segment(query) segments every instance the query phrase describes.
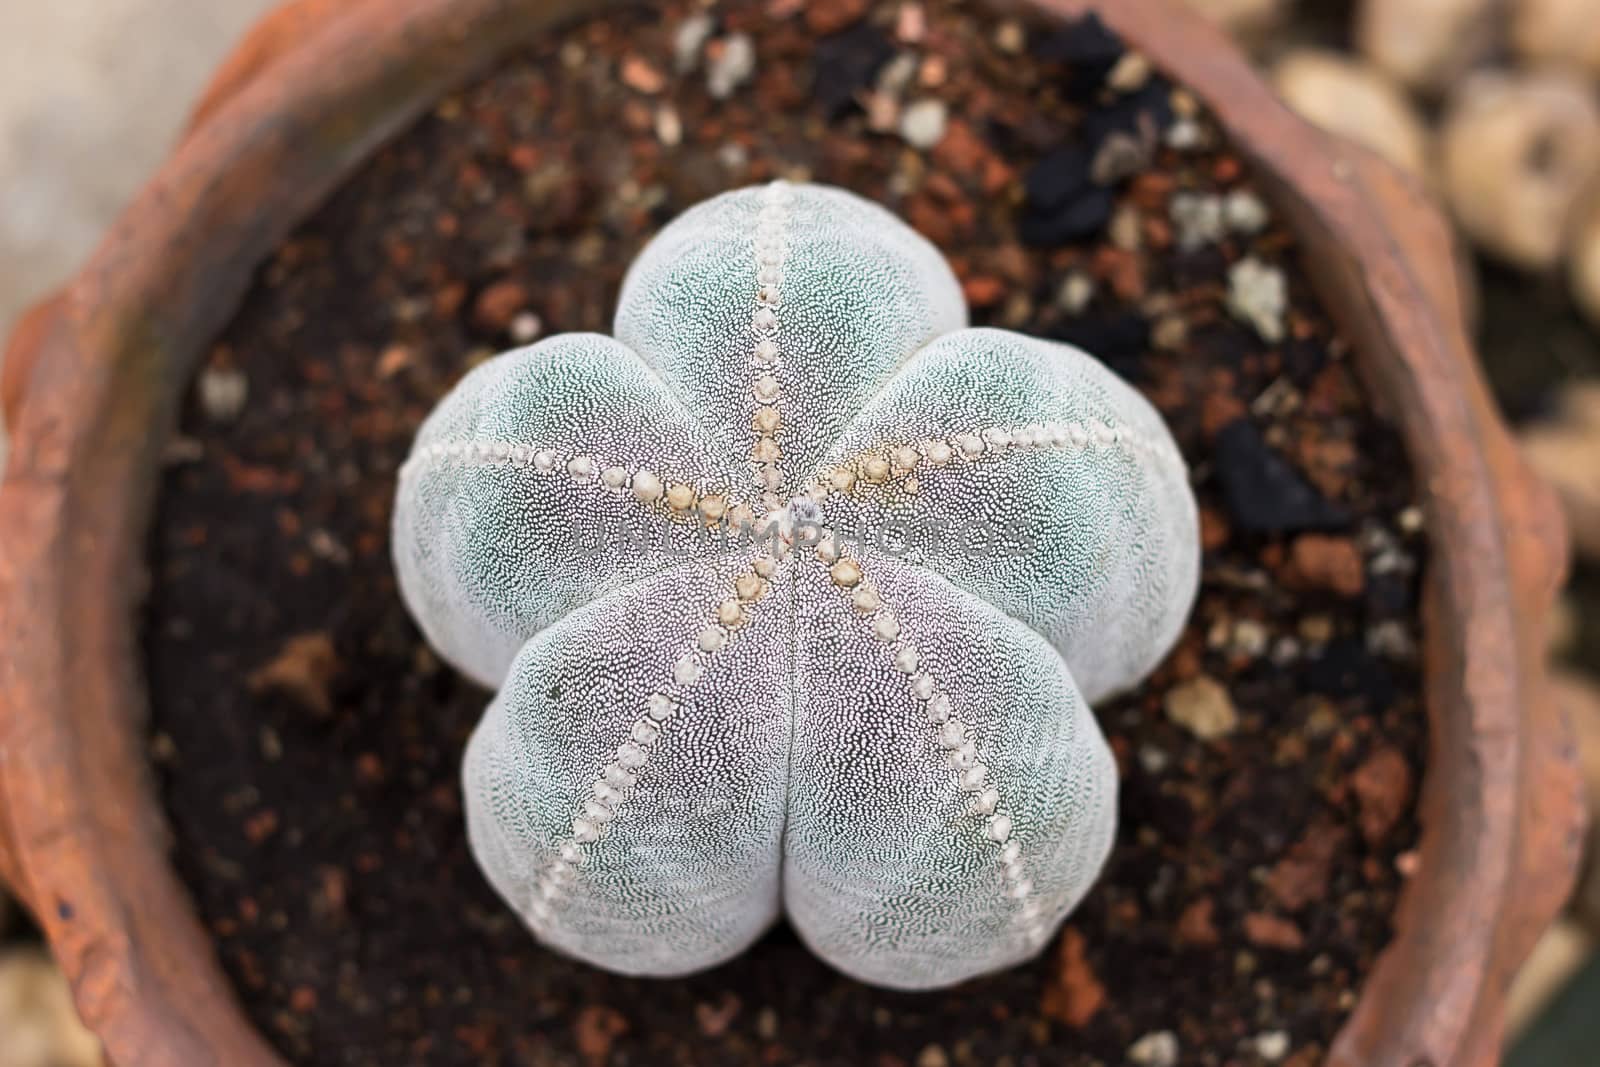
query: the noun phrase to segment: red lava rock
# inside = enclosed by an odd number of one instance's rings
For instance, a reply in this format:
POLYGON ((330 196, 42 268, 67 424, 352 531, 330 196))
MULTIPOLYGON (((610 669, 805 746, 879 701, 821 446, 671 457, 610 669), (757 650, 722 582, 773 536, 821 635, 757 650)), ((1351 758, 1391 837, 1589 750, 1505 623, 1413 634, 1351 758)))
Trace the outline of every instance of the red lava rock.
POLYGON ((1314 433, 1308 433, 1297 441, 1295 451, 1299 466, 1309 481, 1327 497, 1336 499, 1344 496, 1354 472, 1359 454, 1354 443, 1344 438, 1314 433))
POLYGON ((1214 900, 1209 897, 1202 897, 1188 905, 1178 919, 1176 926, 1177 939, 1180 944, 1201 947, 1214 946, 1220 942, 1220 936, 1215 926, 1213 918, 1215 907, 1214 900))
POLYGON ((609 1007, 601 1005, 588 1005, 580 1010, 573 1024, 575 1039, 580 1053, 588 1063, 596 1067, 601 1067, 608 1061, 613 1043, 628 1029, 627 1020, 620 1013, 609 1007))
POLYGON ((1202 548, 1207 551, 1215 551, 1226 545, 1230 538, 1231 531, 1226 517, 1214 508, 1203 507, 1200 512, 1200 528, 1202 548))
POLYGON ((286 641, 276 658, 250 675, 246 683, 252 691, 274 690, 283 692, 317 715, 329 715, 332 709, 329 687, 339 668, 339 661, 331 640, 325 633, 318 632, 295 636, 286 641))
POLYGON ((1106 999, 1106 989, 1098 979, 1084 955, 1085 942, 1081 933, 1070 925, 1063 930, 1057 952, 1057 966, 1041 998, 1041 1013, 1074 1029, 1086 1026, 1100 1010, 1106 999))
POLYGON ((357 756, 354 767, 357 781, 362 784, 373 785, 381 783, 385 777, 383 764, 381 758, 374 753, 366 752, 357 756))
POLYGON ((981 189, 987 194, 994 195, 1005 189, 1015 178, 1015 170, 997 154, 968 123, 959 119, 951 119, 947 124, 945 136, 932 150, 931 159, 942 169, 954 174, 975 176, 981 189))
POLYGON ((1365 585, 1363 561, 1359 549, 1349 537, 1318 534, 1304 534, 1295 539, 1291 548, 1290 566, 1297 580, 1309 587, 1328 589, 1348 598, 1361 595, 1365 585))
POLYGON ((504 279, 490 285, 480 293, 474 305, 473 317, 480 326, 497 331, 504 331, 518 312, 526 309, 528 297, 526 290, 520 283, 510 279, 504 279))
POLYGON ((225 455, 222 460, 230 487, 240 492, 269 495, 286 495, 295 492, 301 484, 301 475, 295 471, 280 471, 271 467, 243 462, 232 455, 225 455))
POLYGON ((378 375, 381 379, 390 379, 412 365, 414 360, 412 349, 402 344, 394 344, 385 349, 379 356, 376 367, 378 375))
POLYGON ((1385 746, 1372 753, 1351 775, 1350 784, 1356 796, 1359 812, 1359 823, 1363 837, 1370 843, 1380 843, 1409 808, 1412 794, 1412 771, 1404 756, 1396 748, 1385 746))
POLYGON ((741 1009, 741 999, 729 992, 715 1005, 703 1002, 697 1003, 695 1007, 696 1020, 701 1033, 708 1037, 718 1037, 725 1033, 741 1009))
POLYGON ((649 95, 659 94, 666 87, 666 78, 658 69, 640 56, 631 54, 623 59, 620 71, 620 77, 623 83, 636 91, 649 95))
POLYGON ((1121 300, 1136 301, 1143 297, 1146 288, 1141 257, 1136 253, 1108 246, 1104 246, 1096 250, 1094 261, 1094 272, 1096 276, 1106 281, 1121 300))
POLYGON ((969 306, 980 308, 992 306, 1000 302, 1005 294, 1005 283, 999 278, 989 275, 980 275, 967 279, 961 286, 969 306))
POLYGON ((1256 946, 1286 951, 1296 951, 1304 946, 1304 936, 1296 924, 1285 918, 1262 912, 1251 912, 1244 917, 1244 928, 1247 939, 1256 946))
POLYGON ((269 810, 258 813, 246 820, 244 828, 247 839, 253 844, 260 844, 275 833, 279 826, 279 817, 275 812, 269 810))
POLYGON ((1317 824, 1312 827, 1269 872, 1265 885, 1269 893, 1278 904, 1287 911, 1297 911, 1308 904, 1325 898, 1331 866, 1338 851, 1345 841, 1345 834, 1339 828, 1325 824, 1317 824))
POLYGON ((813 33, 822 35, 835 33, 859 21, 866 13, 870 5, 868 0, 813 0, 805 6, 805 20, 807 28, 813 33))

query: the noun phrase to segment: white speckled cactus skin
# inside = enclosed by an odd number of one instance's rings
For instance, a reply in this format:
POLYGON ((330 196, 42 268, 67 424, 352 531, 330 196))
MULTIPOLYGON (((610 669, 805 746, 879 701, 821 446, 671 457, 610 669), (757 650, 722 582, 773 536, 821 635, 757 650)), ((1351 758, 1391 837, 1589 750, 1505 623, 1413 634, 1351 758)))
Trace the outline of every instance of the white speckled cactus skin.
POLYGON ((461 669, 498 692, 469 744, 463 773, 470 844, 490 882, 545 943, 624 974, 673 975, 703 969, 741 952, 784 912, 818 954, 851 976, 900 989, 943 986, 1033 957, 1094 881, 1115 836, 1116 767, 1086 703, 1138 682, 1176 640, 1197 591, 1197 514, 1182 460, 1155 410, 1093 358, 1067 346, 967 325, 959 285, 935 249, 882 208, 834 188, 780 183, 716 197, 678 218, 644 250, 625 282, 612 338, 567 334, 500 356, 469 373, 429 418, 401 475, 393 535, 402 592, 430 642, 461 669))

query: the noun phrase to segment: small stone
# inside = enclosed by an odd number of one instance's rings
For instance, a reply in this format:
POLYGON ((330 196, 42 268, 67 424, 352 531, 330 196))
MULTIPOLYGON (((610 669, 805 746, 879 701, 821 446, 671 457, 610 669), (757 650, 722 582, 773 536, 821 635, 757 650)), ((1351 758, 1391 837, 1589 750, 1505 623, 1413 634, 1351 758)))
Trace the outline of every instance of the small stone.
POLYGON ((871 20, 862 20, 839 32, 827 35, 816 41, 813 50, 813 92, 822 113, 830 119, 836 119, 857 108, 859 100, 875 83, 881 69, 897 55, 896 45, 871 20))
POLYGON ((1271 220, 1269 209, 1263 200, 1253 192, 1245 189, 1238 189, 1229 193, 1223 200, 1222 211, 1224 222, 1229 230, 1249 236, 1257 234, 1267 227, 1271 220))
MULTIPOLYGON (((9 1067, 100 1067, 105 1062, 99 1041, 78 1019, 70 987, 48 954, 36 946, 17 943, 7 944, 0 956, 0 1034, 4 1034, 2 1060, 9 1067)), ((297 1009, 305 1006, 302 997, 290 997, 297 1009)))
POLYGON ((1109 222, 1115 205, 1114 193, 1094 183, 1091 176, 1092 158, 1079 145, 1070 145, 1051 152, 1030 170, 1024 181, 1025 195, 1024 211, 1019 222, 1019 234, 1025 244, 1040 246, 1059 245, 1101 232, 1109 222))
POLYGON ((1032 52, 1038 59, 1067 67, 1066 84, 1070 94, 1086 96, 1106 85, 1111 72, 1127 51, 1121 40, 1105 26, 1097 13, 1091 13, 1058 24, 1057 28, 1034 43, 1032 52))
POLYGON ((1140 1038, 1127 1048, 1127 1058, 1139 1067, 1176 1067, 1179 1057, 1180 1047, 1178 1039, 1172 1031, 1163 1030, 1149 1033, 1140 1038))
POLYGON ((756 57, 754 42, 748 34, 734 33, 713 43, 707 68, 707 92, 715 99, 726 100, 753 75, 755 69, 756 57))
POLYGON ((865 15, 869 5, 867 0, 808 0, 804 5, 805 27, 813 34, 820 36, 836 33, 860 21, 865 15))
POLYGON ((1220 935, 1215 926, 1213 918, 1215 907, 1214 899, 1208 897, 1202 897, 1192 902, 1181 914, 1175 927, 1178 943, 1198 947, 1211 947, 1220 943, 1220 935))
POLYGON ((506 331, 517 314, 526 309, 528 297, 524 285, 512 279, 502 279, 491 284, 481 291, 474 304, 473 319, 481 328, 495 332, 506 331))
POLYGON ((248 397, 248 379, 242 371, 231 368, 208 367, 201 371, 197 381, 197 391, 200 408, 207 418, 215 422, 230 422, 236 419, 243 410, 248 397))
POLYGON ((619 73, 620 81, 629 88, 647 95, 659 94, 666 86, 666 77, 647 60, 636 54, 630 54, 622 59, 619 73))
POLYGON ((668 102, 659 106, 655 111, 653 124, 657 138, 664 146, 674 147, 681 143, 683 134, 682 120, 676 108, 668 102))
POLYGON ((1253 1044, 1257 1055, 1269 1063, 1276 1063, 1283 1059, 1291 1048, 1290 1035, 1281 1029, 1259 1033, 1254 1037, 1253 1044))
POLYGON ((1342 828, 1325 823, 1315 823, 1305 833, 1269 871, 1263 883, 1270 896, 1285 911, 1296 912, 1310 904, 1325 899, 1333 865, 1348 836, 1342 828))
POLYGON ((1378 69, 1336 52, 1301 48, 1280 60, 1273 72, 1274 85, 1287 103, 1307 120, 1324 129, 1343 136, 1369 148, 1411 174, 1425 176, 1428 162, 1427 135, 1423 120, 1407 96, 1378 69))
POLYGON ((1287 7, 1286 0, 1186 0, 1187 5, 1199 11, 1232 35, 1247 44, 1254 45, 1266 39, 1268 31, 1277 28, 1287 7))
POLYGON ((1361 595, 1365 587, 1364 565, 1360 549, 1350 537, 1317 534, 1305 534, 1296 538, 1290 549, 1290 567, 1297 580, 1307 586, 1330 590, 1341 596, 1353 598, 1361 595))
POLYGON ((927 98, 914 101, 902 111, 899 126, 900 136, 914 148, 921 150, 931 149, 944 137, 948 116, 947 106, 940 100, 927 98))
POLYGON ((1381 843, 1410 807, 1413 787, 1412 771, 1404 756, 1396 748, 1385 746, 1377 750, 1362 763, 1351 776, 1350 785, 1356 796, 1359 813, 1359 823, 1363 838, 1370 844, 1381 843))
MULTIPOLYGON (((1600 330, 1600 183, 1596 183, 1596 192, 1578 212, 1568 252, 1568 270, 1572 292, 1578 305, 1596 328, 1600 330)), ((1600 485, 1595 490, 1600 495, 1600 485)))
POLYGON ((249 675, 245 683, 252 692, 270 691, 283 693, 316 715, 329 715, 333 709, 331 688, 341 666, 333 641, 325 632, 318 631, 291 637, 283 644, 276 657, 249 675))
POLYGON ((532 311, 525 310, 517 313, 512 319, 508 328, 509 337, 515 343, 521 345, 529 344, 539 337, 543 329, 542 319, 532 311))
POLYGON ((1442 91, 1493 49, 1498 32, 1500 0, 1362 0, 1356 13, 1355 36, 1359 51, 1381 70, 1408 87, 1426 92, 1442 91))
POLYGON ((1557 265, 1575 225, 1586 188, 1600 169, 1600 104, 1591 86, 1578 79, 1552 73, 1526 74, 1483 72, 1466 79, 1453 93, 1440 134, 1440 181, 1451 208, 1464 231, 1487 252, 1524 270, 1541 271, 1557 265))
POLYGON ((1270 344, 1280 343, 1286 336, 1284 317, 1288 308, 1287 282, 1281 270, 1252 256, 1238 261, 1229 269, 1229 309, 1238 318, 1252 325, 1263 339, 1270 344))
POLYGON ((686 18, 678 27, 673 36, 674 67, 680 74, 692 71, 698 64, 702 48, 715 30, 715 22, 712 16, 703 12, 698 12, 686 18))
POLYGON ((1191 252, 1220 241, 1225 232, 1223 205, 1222 198, 1212 193, 1179 192, 1172 196, 1169 205, 1169 216, 1176 230, 1176 240, 1180 250, 1191 252))
POLYGON ((1510 4, 1512 43, 1517 53, 1535 68, 1564 68, 1583 73, 1593 79, 1600 79, 1600 21, 1593 0, 1513 0, 1510 4))
POLYGON ((1165 699, 1165 711, 1169 718, 1203 741, 1212 741, 1231 735, 1238 727, 1237 713, 1225 687, 1209 676, 1202 675, 1169 690, 1165 699))
POLYGON ((1231 524, 1241 529, 1261 533, 1279 533, 1343 527, 1349 523, 1348 515, 1319 495, 1291 465, 1268 445, 1252 419, 1240 417, 1223 427, 1216 436, 1215 449, 1217 473, 1222 486, 1231 524))
POLYGON ((1142 53, 1128 51, 1120 58, 1107 76, 1106 86, 1120 93, 1133 92, 1143 87, 1149 80, 1153 72, 1150 62, 1142 53))
POLYGON ((1073 1029, 1081 1029, 1089 1024, 1105 1004, 1107 993, 1087 959, 1085 938, 1075 927, 1067 926, 1062 933, 1054 966, 1047 969, 1047 982, 1039 1005, 1042 1014, 1073 1029))
MULTIPOLYGON (((1568 386, 1559 394, 1554 414, 1531 425, 1521 434, 1522 453, 1539 476, 1553 488, 1562 505, 1575 547, 1584 555, 1600 559, 1600 480, 1594 473, 1600 470, 1600 383, 1579 383, 1568 386)), ((1600 323, 1600 305, 1596 321, 1600 323)))
POLYGON ((995 46, 1000 52, 1010 55, 1020 54, 1026 46, 1026 30, 1020 22, 1014 19, 1005 19, 997 26, 993 38, 995 46))
POLYGON ((1095 152, 1090 165, 1090 176, 1093 182, 1102 186, 1112 186, 1144 170, 1149 164, 1151 156, 1151 146, 1145 138, 1121 131, 1113 131, 1105 137, 1095 152))
POLYGON ((1079 315, 1087 308, 1095 293, 1095 284, 1092 278, 1082 271, 1073 271, 1066 276, 1058 290, 1056 304, 1069 315, 1079 315))
POLYGON ((1304 936, 1297 925, 1289 919, 1263 912, 1251 912, 1246 915, 1243 922, 1246 938, 1254 946, 1282 951, 1297 951, 1304 947, 1304 936))

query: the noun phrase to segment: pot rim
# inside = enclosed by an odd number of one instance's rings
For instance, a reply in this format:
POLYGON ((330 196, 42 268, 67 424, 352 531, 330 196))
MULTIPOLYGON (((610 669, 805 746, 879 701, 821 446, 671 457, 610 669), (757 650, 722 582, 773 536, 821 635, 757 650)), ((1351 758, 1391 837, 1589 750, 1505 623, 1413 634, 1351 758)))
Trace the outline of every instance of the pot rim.
MULTIPOLYGON (((245 1019, 166 854, 166 831, 142 753, 143 700, 133 614, 161 447, 197 358, 240 303, 257 263, 354 167, 446 90, 558 21, 624 4, 620 0, 291 0, 258 24, 215 76, 184 139, 74 280, 26 315, 11 338, 0 387, 14 442, 0 494, 0 874, 33 909, 71 981, 80 1012, 119 1065, 282 1062, 245 1019)), ((1368 389, 1395 412, 1426 506, 1430 553, 1424 603, 1430 751, 1421 801, 1420 865, 1397 909, 1394 932, 1327 1062, 1474 1067, 1498 1061, 1505 984, 1572 885, 1584 812, 1569 732, 1548 692, 1543 662, 1549 610, 1565 572, 1565 530, 1552 496, 1523 466, 1482 382, 1463 324, 1449 228, 1415 185, 1369 154, 1314 130, 1283 107, 1221 32, 1182 5, 1162 0, 1025 0, 1044 13, 1067 18, 1092 11, 1209 107, 1294 225, 1320 295, 1351 339, 1368 389)))

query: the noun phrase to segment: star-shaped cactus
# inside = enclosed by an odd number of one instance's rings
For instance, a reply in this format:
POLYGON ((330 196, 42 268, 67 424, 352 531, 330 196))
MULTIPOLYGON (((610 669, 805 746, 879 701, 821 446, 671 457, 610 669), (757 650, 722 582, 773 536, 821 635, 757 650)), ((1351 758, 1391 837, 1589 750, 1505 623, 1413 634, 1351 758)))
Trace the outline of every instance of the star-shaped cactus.
POLYGON ((428 419, 401 474, 393 532, 402 592, 430 642, 461 669, 498 692, 468 744, 463 773, 470 846, 491 883, 545 943, 626 974, 681 975, 737 955, 784 912, 815 951, 844 972, 885 986, 940 987, 1035 955, 1093 882, 1115 834, 1116 767, 1086 703, 1137 682, 1176 640, 1197 588, 1197 518, 1184 464, 1156 411, 1095 359, 1070 347, 991 329, 968 329, 959 283, 935 249, 884 209, 836 188, 781 183, 724 194, 683 214, 648 246, 625 279, 613 338, 566 334, 498 357, 471 371, 428 419))

